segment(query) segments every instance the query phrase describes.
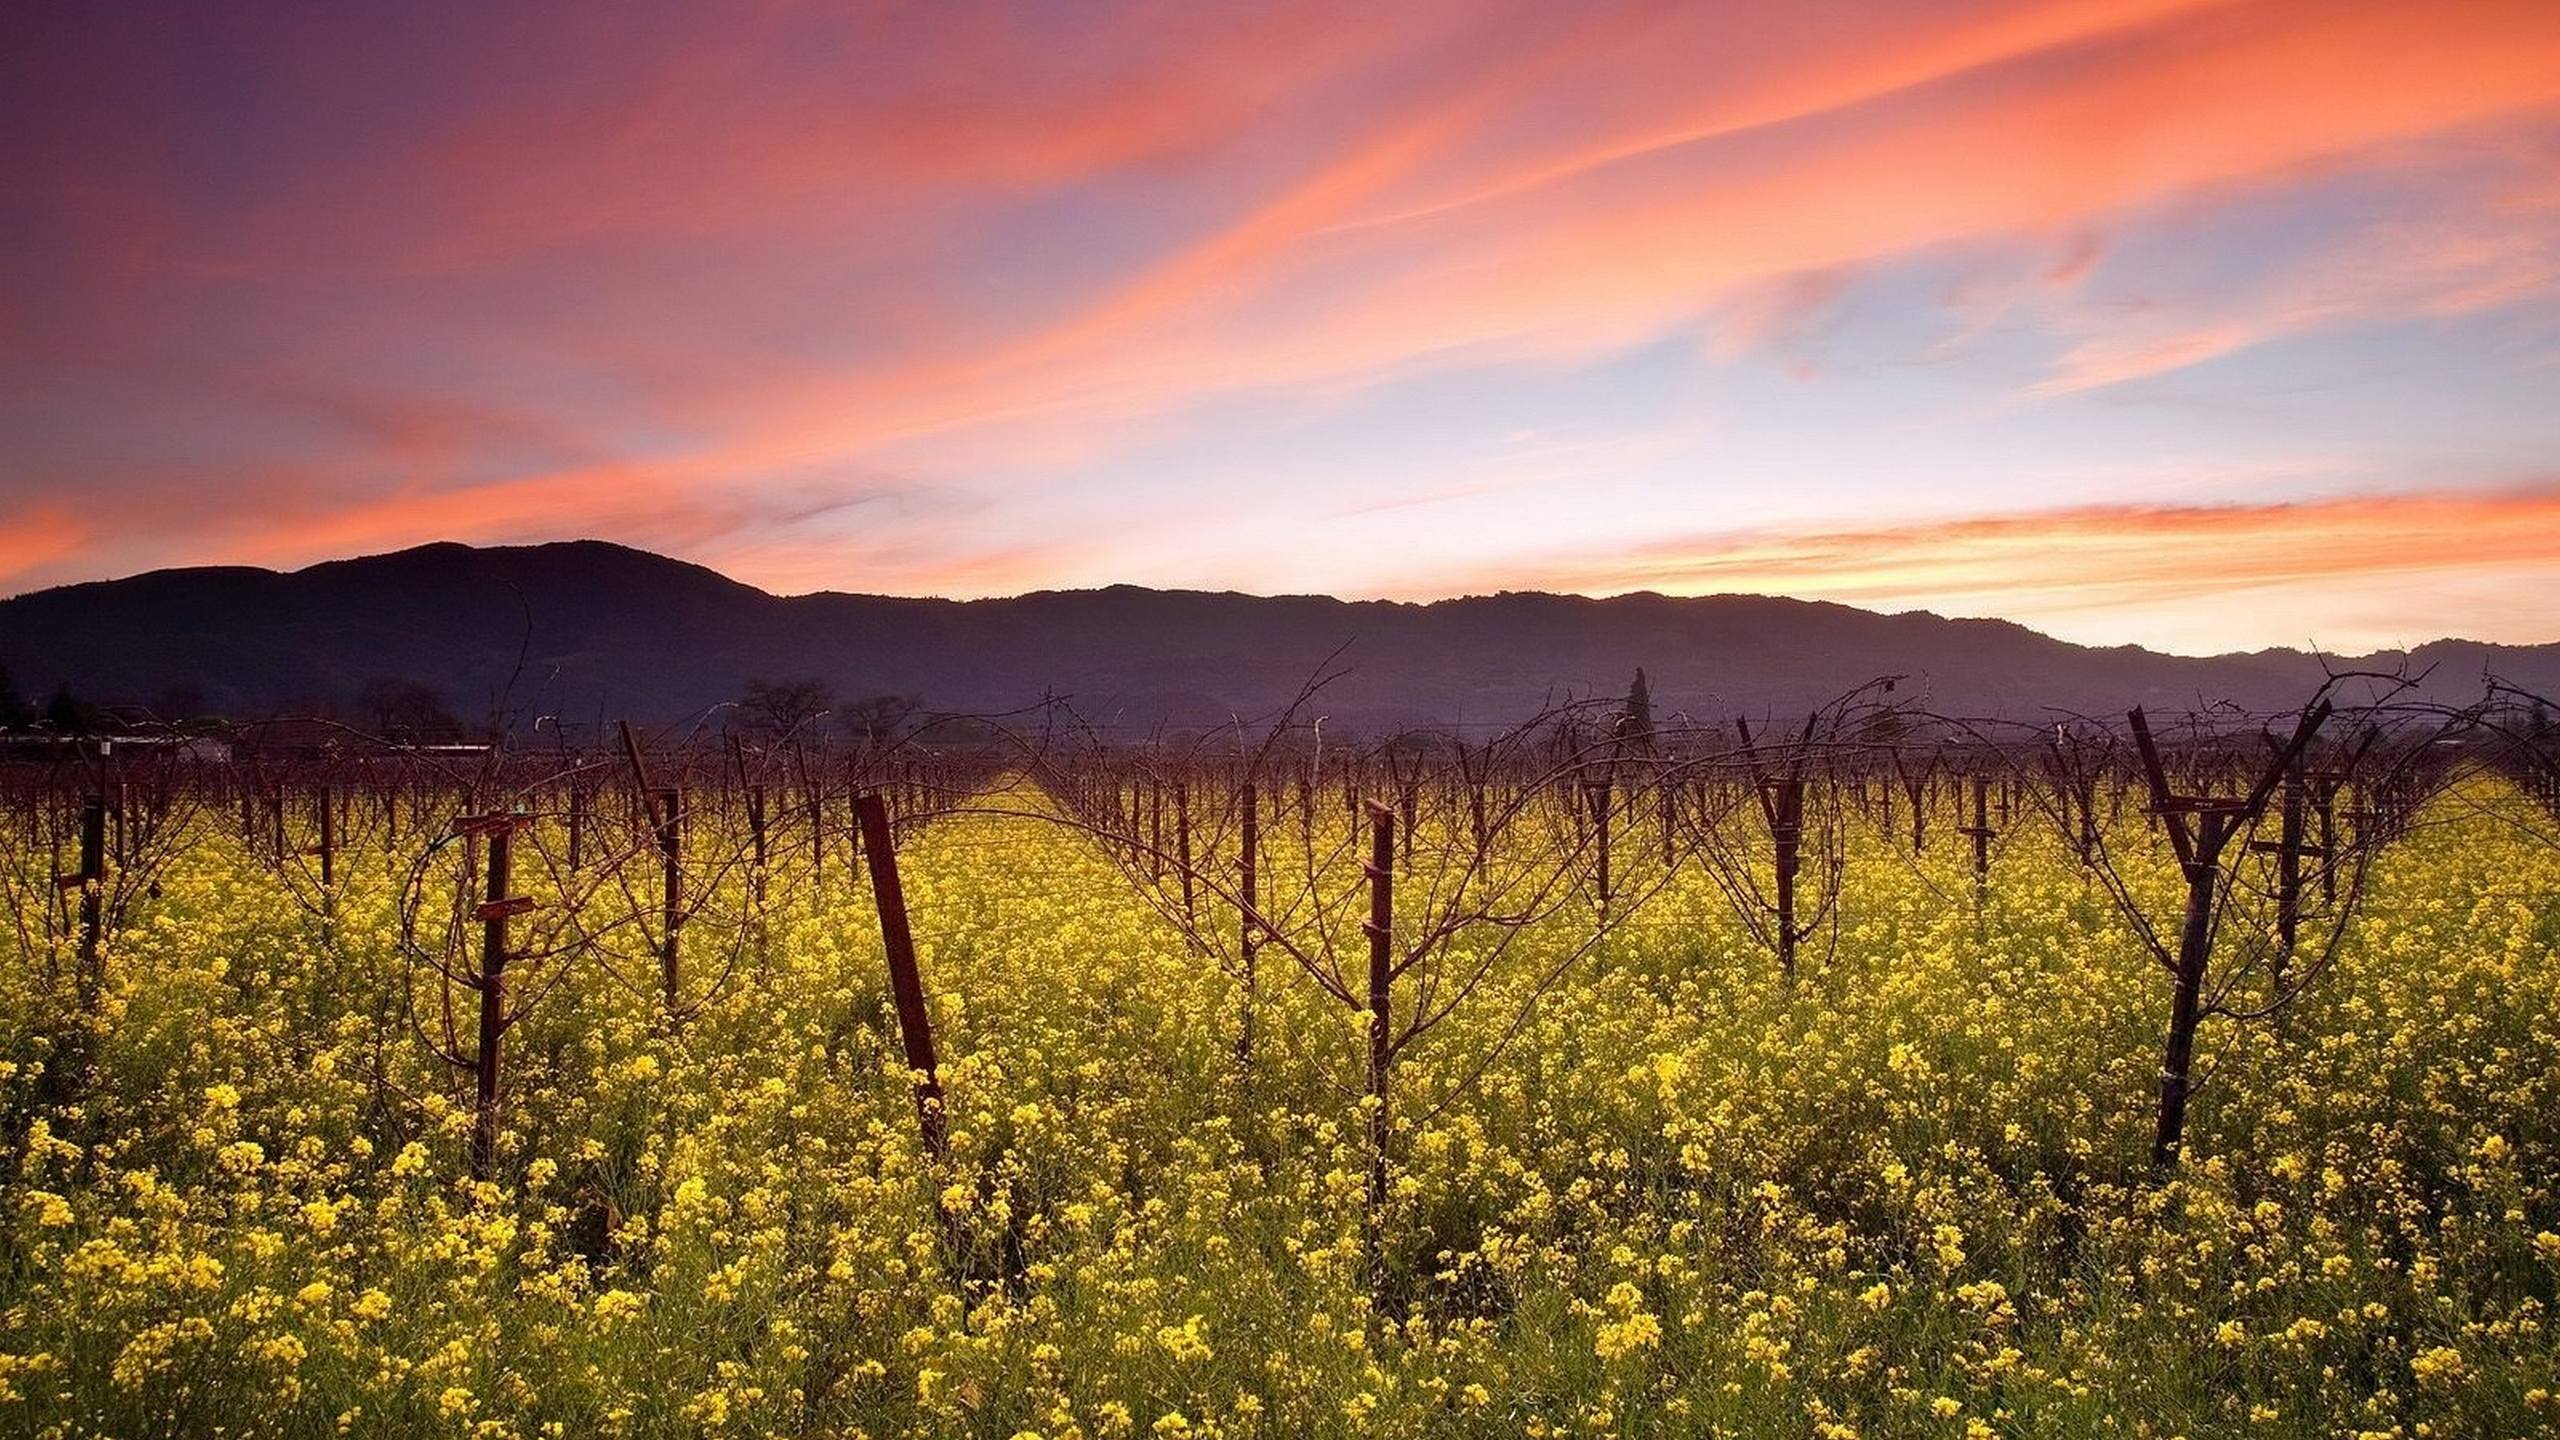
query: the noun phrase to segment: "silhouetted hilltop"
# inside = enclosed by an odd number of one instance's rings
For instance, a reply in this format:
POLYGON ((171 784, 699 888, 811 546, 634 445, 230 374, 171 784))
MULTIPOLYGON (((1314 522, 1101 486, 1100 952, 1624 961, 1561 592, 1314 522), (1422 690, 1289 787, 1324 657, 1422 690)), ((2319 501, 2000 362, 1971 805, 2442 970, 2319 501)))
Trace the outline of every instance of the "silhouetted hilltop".
MULTIPOLYGON (((1113 587, 964 602, 832 593, 780 598, 694 565, 598 541, 486 548, 445 543, 282 573, 244 567, 181 568, 0 600, 0 661, 30 697, 64 684, 88 699, 144 702, 174 686, 194 686, 209 709, 244 716, 347 701, 370 678, 420 680, 469 716, 499 697, 574 721, 619 716, 669 720, 735 696, 748 676, 819 676, 842 695, 915 694, 939 710, 1003 710, 1059 693, 1090 718, 1129 731, 1269 714, 1338 648, 1349 671, 1315 708, 1344 728, 1511 721, 1567 694, 1618 694, 1637 665, 1649 670, 1658 715, 1798 710, 1879 674, 1906 673, 1938 709, 2027 716, 2046 706, 2111 713, 2135 702, 2182 709, 2210 699, 2269 709, 2297 702, 2322 674, 2318 659, 2289 649, 2206 658, 2070 645, 2009 622, 1876 613, 1834 604, 1755 596, 1608 598, 1518 592, 1417 604, 1113 587)), ((2449 697, 2472 699, 2484 668, 2545 691, 2560 690, 2560 646, 2505 647, 2441 640, 2407 656, 2449 697)), ((2390 669, 2405 657, 2389 652, 2356 663, 2390 669)))

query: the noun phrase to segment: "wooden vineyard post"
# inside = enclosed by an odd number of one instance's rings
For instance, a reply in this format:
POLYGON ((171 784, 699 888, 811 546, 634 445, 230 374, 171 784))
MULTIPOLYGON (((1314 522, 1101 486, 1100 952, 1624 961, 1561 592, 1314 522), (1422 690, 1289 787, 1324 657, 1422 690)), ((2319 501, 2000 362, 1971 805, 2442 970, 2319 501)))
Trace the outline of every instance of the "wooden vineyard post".
POLYGON ((2324 904, 2334 904, 2336 900, 2336 862, 2337 858, 2336 797, 2343 777, 2336 775, 2323 775, 2317 793, 2317 802, 2320 836, 2318 853, 2322 860, 2321 877, 2324 904))
POLYGON ((2305 842, 2309 796, 2300 756, 2286 769, 2282 783, 2279 838, 2253 842, 2253 849, 2276 856, 2277 948, 2269 960, 2271 971, 2280 984, 2299 939, 2303 883, 2302 862, 2307 854, 2316 854, 2325 861, 2328 857, 2327 836, 2317 848, 2305 842))
POLYGON ((864 854, 860 816, 860 800, 861 790, 853 764, 848 762, 846 769, 848 804, 853 821, 849 836, 849 871, 855 877, 854 882, 858 888, 864 854))
POLYGON ((1796 965, 1796 939, 1797 884, 1801 861, 1802 805, 1802 781, 1790 780, 1780 783, 1770 815, 1774 854, 1779 954, 1783 976, 1792 983, 1796 965))
POLYGON ((483 929, 481 961, 476 983, 479 1004, 477 1048, 474 1055, 475 1107, 469 1157, 470 1175, 477 1180, 488 1179, 494 1168, 500 1125, 502 1086, 501 1060, 503 1037, 510 1021, 506 1013, 506 971, 510 958, 508 920, 535 907, 531 897, 512 895, 511 853, 513 831, 524 822, 521 816, 496 813, 457 820, 459 834, 486 836, 484 899, 474 912, 483 929))
POLYGON ((1148 785, 1148 798, 1150 821, 1148 872, 1150 879, 1160 879, 1163 872, 1164 840, 1162 793, 1161 783, 1151 779, 1148 785))
POLYGON ((110 830, 105 856, 118 868, 131 866, 142 836, 133 814, 130 786, 113 760, 112 742, 101 742, 101 755, 108 760, 110 779, 103 793, 110 830))
MULTIPOLYGON (((1417 818, 1421 780, 1421 764, 1418 755, 1414 761, 1411 776, 1399 781, 1400 806, 1401 810, 1400 863, 1409 874, 1414 864, 1414 851, 1418 831, 1417 818)), ((1391 759, 1391 772, 1395 768, 1391 759)))
POLYGON ((1988 778, 1977 773, 1972 780, 1972 823, 1960 831, 1972 840, 1974 897, 1977 919, 1981 916, 1987 895, 1990 841, 1995 833, 1988 820, 1988 778))
POLYGON ((865 791, 856 802, 891 981, 898 1024, 908 1069, 915 1077, 915 1096, 924 1151, 937 1167, 948 1161, 949 1154, 935 1046, 885 806, 877 791, 865 791))
POLYGON ((320 882, 324 892, 334 889, 335 873, 336 809, 331 785, 323 783, 317 789, 318 853, 320 868, 320 882))
POLYGON ((1370 889, 1369 917, 1363 927, 1368 939, 1367 1005, 1368 1009, 1367 1130, 1370 1151, 1364 1247, 1366 1267, 1373 1294, 1384 1286, 1384 1220, 1389 1191, 1389 1071, 1392 1060, 1391 993, 1393 976, 1392 936, 1396 817, 1386 806, 1373 802, 1367 807, 1371 828, 1370 856, 1364 870, 1370 889))
POLYGON ((1588 782, 1585 788, 1590 810, 1595 848, 1594 886, 1599 903, 1605 907, 1612 897, 1611 853, 1612 781, 1604 774, 1601 778, 1588 782))
POLYGON ((652 786, 645 758, 631 724, 626 720, 619 725, 627 759, 662 861, 662 893, 660 954, 662 987, 667 1016, 672 1023, 679 1013, 681 992, 680 937, 683 921, 682 830, 682 789, 652 786))
POLYGON ((90 793, 82 802, 78 870, 56 878, 56 888, 79 891, 78 920, 79 933, 76 983, 80 1003, 84 1009, 93 1008, 103 988, 103 945, 106 813, 104 794, 90 793))
POLYGON ((807 789, 807 810, 810 832, 812 885, 823 886, 825 871, 824 783, 822 773, 811 773, 803 766, 807 789))
POLYGON ((1177 782, 1174 790, 1178 874, 1180 882, 1185 926, 1196 926, 1195 878, 1193 866, 1192 841, 1187 782, 1177 782))
POLYGON ((1146 826, 1145 780, 1133 775, 1124 780, 1115 779, 1112 783, 1115 809, 1125 824, 1127 862, 1133 873, 1145 863, 1148 846, 1146 826))
POLYGON ((657 844, 662 862, 661 965, 665 1004, 671 1020, 679 1010, 681 985, 680 939, 684 920, 684 899, 682 857, 682 789, 669 788, 650 792, 657 844))
POLYGON ((589 792, 584 785, 573 785, 568 796, 566 851, 566 865, 573 872, 582 867, 589 792))
POLYGON ((1258 906, 1259 836, 1259 812, 1256 786, 1248 780, 1241 790, 1242 815, 1239 858, 1241 1008, 1236 1053, 1240 1092, 1249 1102, 1256 1020, 1258 939, 1255 916, 1258 906))

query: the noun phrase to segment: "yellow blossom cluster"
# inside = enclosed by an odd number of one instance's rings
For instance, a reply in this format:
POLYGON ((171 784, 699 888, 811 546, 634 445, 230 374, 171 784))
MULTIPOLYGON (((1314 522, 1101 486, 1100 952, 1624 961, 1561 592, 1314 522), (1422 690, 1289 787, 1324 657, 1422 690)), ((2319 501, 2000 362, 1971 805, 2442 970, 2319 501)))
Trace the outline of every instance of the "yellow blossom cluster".
MULTIPOLYGON (((2064 838, 2015 819, 1978 913, 1962 847, 1857 828, 1840 884, 1839 925, 1787 984, 1708 874, 1683 873, 1574 964, 1571 913, 1523 936, 1397 1069, 1384 1200, 1372 1210, 1368 1114, 1356 1099, 1363 1028, 1271 950, 1251 994, 1258 1043, 1241 1063, 1242 978, 1199 953, 1084 835, 1036 816, 959 815, 905 835, 900 855, 936 1033, 947 1160, 924 1146, 868 887, 839 839, 823 870, 709 878, 735 924, 701 923, 686 1014, 670 1019, 652 969, 609 934, 572 948, 508 1037, 494 1171, 471 1180, 472 1078, 424 1045, 446 1022, 400 938, 407 850, 350 848, 330 911, 298 909, 215 815, 112 944, 105 993, 83 1010, 50 952, 0 951, 0 1434, 583 1436, 1762 1436, 2520 1436, 2560 1427, 2560 857, 2501 816, 2521 798, 2472 781, 2385 854, 2326 974, 2270 1018, 2208 1023, 2185 1163, 2163 1174, 2148 1159, 2166 995, 2155 964, 2064 838)), ((2130 810, 2116 852, 2171 870, 2130 810)))

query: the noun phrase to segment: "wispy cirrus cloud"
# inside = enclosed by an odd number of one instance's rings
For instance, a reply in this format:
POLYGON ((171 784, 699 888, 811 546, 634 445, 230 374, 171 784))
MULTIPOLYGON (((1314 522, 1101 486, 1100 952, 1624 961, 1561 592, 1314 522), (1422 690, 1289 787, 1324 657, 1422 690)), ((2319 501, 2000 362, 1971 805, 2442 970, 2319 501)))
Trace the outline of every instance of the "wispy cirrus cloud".
MULTIPOLYGON (((1619 540, 1765 519, 1808 484, 1888 523, 1917 509, 1901 489, 1983 457, 2018 484, 2168 443, 2094 409, 2124 383, 2246 358, 2272 340, 2431 322, 2453 337, 2462 377, 2411 382, 2489 396, 2542 344, 2491 345, 2487 322, 2553 304, 2560 13, 2544 0, 1846 0, 1568 6, 1441 0, 1367 11, 1330 0, 1201 8, 1138 0, 1101 6, 759 7, 712 22, 690 6, 436 11, 389 27, 368 12, 125 7, 110 25, 28 16, 1 54, 0 348, 0 514, 80 489, 117 516, 20 571, 48 579, 189 558, 301 559, 430 539, 589 534, 684 549, 772 583, 995 587, 1151 576, 1218 582, 1169 510, 1199 515, 1254 457, 1321 439, 1366 514, 1458 510, 1489 554, 1539 537, 1518 487, 1462 473, 1517 417, 1522 374, 1577 394, 1580 480, 1609 494, 1619 540), (1447 463, 1359 458, 1381 396, 1408 398, 1447 463), (1981 271, 1957 322, 1910 278, 1954 252, 1981 271), (1610 435, 1713 435, 1632 457, 1610 435), (1886 468, 1852 440, 1894 431, 1886 468), (1964 424, 1916 426, 1918 396, 1964 424), (2369 208, 2337 214, 2332 192, 2352 182, 2369 208), (2276 204, 2287 224, 2226 223, 2276 204)), ((1237 493, 1258 522, 1250 570, 1390 589, 1393 551, 1328 504, 1277 512, 1237 493)), ((2490 441, 2460 472, 2546 460, 2556 438, 2520 401, 2464 401, 2490 441)), ((2332 416, 2271 410, 2218 443, 2238 470, 2331 424, 2332 416)))
MULTIPOLYGON (((1509 104, 1531 104, 1547 85, 1609 87, 1625 80, 1598 63, 1631 37, 1679 55, 1660 33, 1583 35, 1587 50, 1545 49, 1519 69, 1453 77, 1404 101, 1403 116, 1204 240, 1179 250, 1058 323, 953 362, 811 378, 771 399, 814 438, 841 416, 827 443, 860 448, 972 425, 1023 429, 1110 422, 1238 389, 1316 386, 1437 364, 1580 360, 1684 326, 1721 301, 1803 272, 1866 266, 1969 239, 2070 232, 2121 209, 2215 188, 2296 180, 2302 166, 2560 101, 2560 15, 2538 5, 2490 3, 2422 13, 2386 3, 2272 4, 2163 7, 2152 23, 2087 28, 2086 43, 2049 50, 1965 52, 1983 63, 1884 93, 1860 80, 1881 63, 1858 46, 1807 57, 1757 83, 1796 90, 1764 108, 1790 119, 1748 145, 1724 144, 1711 123, 1697 142, 1636 145, 1628 161, 1536 169, 1455 204, 1436 204, 1343 234, 1339 219, 1399 195, 1430 192, 1430 176, 1509 104)), ((1719 92, 1666 68, 1637 78, 1711 106, 1719 92)), ((2216 340, 2197 335, 2171 354, 2204 355, 2216 340)))
POLYGON ((2496 167, 2481 184, 2455 189, 2426 213, 2388 216, 2358 224, 2240 284, 2225 283, 2207 294, 2167 297, 2075 316, 2068 323, 2080 336, 2030 394, 2065 395, 2164 375, 2276 341, 2391 318, 2447 319, 2529 303, 2560 301, 2560 148, 2527 151, 2496 167))

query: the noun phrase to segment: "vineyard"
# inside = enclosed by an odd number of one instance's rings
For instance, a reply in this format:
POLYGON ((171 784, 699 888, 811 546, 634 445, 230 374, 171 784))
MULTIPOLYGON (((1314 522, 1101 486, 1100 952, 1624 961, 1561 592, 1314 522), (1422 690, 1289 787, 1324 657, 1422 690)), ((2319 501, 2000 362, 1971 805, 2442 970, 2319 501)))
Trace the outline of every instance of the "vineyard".
POLYGON ((1806 715, 1710 725, 1570 704, 1498 733, 1343 740, 1300 707, 1217 735, 1109 741, 1056 712, 911 724, 899 735, 615 730, 437 750, 354 735, 241 733, 225 754, 135 742, 11 759, 0 778, 0 1433, 51 1436, 1128 1435, 2517 1436, 2560 1429, 2560 747, 2515 695, 2454 711, 2372 677, 2341 677, 2294 713, 1968 720, 1925 713, 1881 682, 1806 715))

